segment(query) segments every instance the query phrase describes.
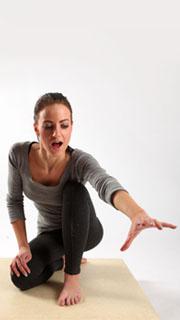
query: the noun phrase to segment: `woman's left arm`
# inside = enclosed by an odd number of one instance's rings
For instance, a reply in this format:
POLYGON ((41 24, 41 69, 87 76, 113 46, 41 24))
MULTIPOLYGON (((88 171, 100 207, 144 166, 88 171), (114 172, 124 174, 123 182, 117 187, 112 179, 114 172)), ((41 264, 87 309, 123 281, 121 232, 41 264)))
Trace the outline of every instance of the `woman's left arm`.
POLYGON ((175 225, 170 223, 160 221, 148 215, 132 198, 127 192, 122 190, 117 190, 119 191, 114 192, 112 196, 112 202, 115 208, 127 215, 130 218, 131 222, 131 226, 129 231, 128 236, 125 242, 121 248, 121 251, 128 249, 130 245, 136 236, 143 230, 147 228, 156 228, 160 230, 164 227, 174 229, 178 226, 175 225))

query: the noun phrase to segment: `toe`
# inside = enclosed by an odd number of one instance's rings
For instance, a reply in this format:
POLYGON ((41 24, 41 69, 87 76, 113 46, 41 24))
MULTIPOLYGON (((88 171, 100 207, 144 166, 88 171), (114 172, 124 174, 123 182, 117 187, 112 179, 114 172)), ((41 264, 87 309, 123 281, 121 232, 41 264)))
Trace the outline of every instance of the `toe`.
POLYGON ((60 306, 64 306, 65 304, 66 295, 61 293, 60 297, 59 298, 58 303, 60 306))
POLYGON ((74 299, 76 305, 79 301, 78 297, 75 297, 74 299))
POLYGON ((64 306, 65 305, 65 301, 66 300, 63 299, 59 300, 59 304, 60 306, 64 306))
POLYGON ((68 296, 66 299, 66 305, 70 306, 71 302, 70 303, 70 298, 68 296))

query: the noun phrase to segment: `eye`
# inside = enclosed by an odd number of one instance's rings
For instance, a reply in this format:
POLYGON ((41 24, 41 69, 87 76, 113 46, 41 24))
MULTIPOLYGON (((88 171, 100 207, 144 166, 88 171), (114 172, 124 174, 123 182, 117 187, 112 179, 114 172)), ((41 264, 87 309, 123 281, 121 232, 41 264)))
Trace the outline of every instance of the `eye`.
POLYGON ((43 127, 43 128, 48 130, 49 129, 53 129, 53 124, 51 123, 46 122, 48 123, 44 123, 42 127, 43 127))
POLYGON ((69 125, 62 124, 61 127, 63 129, 65 129, 69 127, 69 125))

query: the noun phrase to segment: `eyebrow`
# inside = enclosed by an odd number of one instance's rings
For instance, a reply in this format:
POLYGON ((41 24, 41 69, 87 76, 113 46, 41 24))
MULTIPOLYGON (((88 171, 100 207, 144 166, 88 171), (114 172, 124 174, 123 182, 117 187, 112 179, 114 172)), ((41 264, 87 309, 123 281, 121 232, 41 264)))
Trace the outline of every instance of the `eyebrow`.
MULTIPOLYGON (((65 121, 69 121, 69 119, 65 119, 58 121, 61 123, 65 121)), ((45 120, 42 122, 49 122, 53 123, 53 121, 49 120, 45 120)))

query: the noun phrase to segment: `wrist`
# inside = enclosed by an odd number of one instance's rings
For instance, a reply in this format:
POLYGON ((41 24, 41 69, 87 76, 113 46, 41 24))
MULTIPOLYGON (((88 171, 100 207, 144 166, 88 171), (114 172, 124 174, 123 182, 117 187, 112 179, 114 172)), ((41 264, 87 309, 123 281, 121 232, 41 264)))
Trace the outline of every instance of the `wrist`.
POLYGON ((23 242, 18 244, 19 250, 23 249, 21 248, 25 248, 29 249, 30 248, 28 242, 23 242))
POLYGON ((130 217, 129 215, 129 217, 132 222, 135 218, 140 217, 145 215, 143 214, 146 214, 145 210, 141 208, 137 209, 134 213, 132 213, 130 217))

